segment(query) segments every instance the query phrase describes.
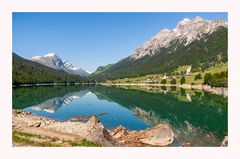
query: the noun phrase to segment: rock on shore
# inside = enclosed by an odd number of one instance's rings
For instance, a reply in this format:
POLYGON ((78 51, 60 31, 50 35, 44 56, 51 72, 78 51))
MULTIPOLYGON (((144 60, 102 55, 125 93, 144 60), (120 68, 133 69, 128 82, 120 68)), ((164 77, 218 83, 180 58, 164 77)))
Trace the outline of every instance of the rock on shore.
POLYGON ((222 143, 221 142, 221 147, 228 147, 228 136, 225 136, 225 137, 222 143))
POLYGON ((174 140, 174 136, 173 132, 171 128, 168 124, 160 124, 156 126, 152 128, 151 128, 141 131, 130 131, 125 128, 121 126, 118 127, 112 130, 111 133, 112 137, 118 141, 122 146, 144 146, 148 145, 153 146, 166 146, 170 145, 173 141, 174 140))
POLYGON ((138 131, 131 131, 121 126, 111 130, 106 129, 102 123, 99 120, 97 116, 92 116, 86 123, 78 122, 72 122, 68 121, 64 122, 61 122, 31 114, 31 113, 18 110, 13 110, 13 118, 12 122, 13 130, 16 131, 51 137, 57 138, 61 140, 80 141, 84 139, 101 144, 103 146, 167 146, 172 144, 174 139, 174 134, 172 130, 170 125, 166 124, 159 124, 155 127, 144 130, 138 131))

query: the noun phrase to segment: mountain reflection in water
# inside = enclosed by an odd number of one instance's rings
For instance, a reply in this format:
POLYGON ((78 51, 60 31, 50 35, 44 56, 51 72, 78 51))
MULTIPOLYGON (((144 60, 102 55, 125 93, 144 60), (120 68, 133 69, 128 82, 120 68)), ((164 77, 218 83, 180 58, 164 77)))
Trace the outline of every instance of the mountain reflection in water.
POLYGON ((43 110, 47 112, 52 113, 56 112, 61 106, 62 108, 62 105, 66 105, 70 104, 73 100, 81 98, 83 96, 89 92, 88 90, 84 90, 79 92, 74 92, 68 93, 62 97, 56 97, 43 102, 32 106, 31 109, 36 110, 43 110))
POLYGON ((224 138, 227 134, 227 98, 220 96, 199 91, 179 89, 175 87, 170 88, 162 87, 116 87, 94 86, 41 86, 37 87, 22 87, 13 89, 13 108, 32 112, 39 115, 62 121, 66 120, 75 116, 99 114, 105 112, 109 114, 100 117, 101 122, 108 128, 113 128, 120 125, 132 130, 138 130, 145 129, 160 123, 168 123, 172 125, 175 135, 180 142, 188 142, 195 146, 219 146, 224 138))

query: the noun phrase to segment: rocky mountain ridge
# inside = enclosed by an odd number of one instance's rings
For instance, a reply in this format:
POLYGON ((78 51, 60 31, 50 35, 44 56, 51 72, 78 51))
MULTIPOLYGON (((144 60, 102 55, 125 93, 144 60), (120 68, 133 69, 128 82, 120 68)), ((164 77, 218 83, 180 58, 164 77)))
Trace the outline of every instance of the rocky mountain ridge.
POLYGON ((61 70, 62 70, 70 74, 73 74, 83 76, 88 76, 89 74, 88 72, 83 69, 79 67, 74 66, 68 61, 64 61, 55 53, 49 53, 49 54, 42 56, 33 56, 31 59, 31 60, 39 63, 54 69, 61 70))
POLYGON ((212 20, 212 21, 204 19, 198 16, 191 20, 187 18, 184 19, 177 24, 176 28, 172 30, 166 29, 166 28, 162 30, 156 35, 148 41, 138 48, 135 51, 131 56, 131 59, 135 60, 144 57, 145 55, 149 55, 152 56, 159 52, 160 48, 165 48, 169 47, 169 46, 173 40, 179 40, 180 43, 184 43, 185 46, 189 44, 195 40, 198 40, 202 38, 204 34, 210 34, 217 30, 220 26, 228 28, 227 27, 227 23, 222 19, 216 20, 212 20))

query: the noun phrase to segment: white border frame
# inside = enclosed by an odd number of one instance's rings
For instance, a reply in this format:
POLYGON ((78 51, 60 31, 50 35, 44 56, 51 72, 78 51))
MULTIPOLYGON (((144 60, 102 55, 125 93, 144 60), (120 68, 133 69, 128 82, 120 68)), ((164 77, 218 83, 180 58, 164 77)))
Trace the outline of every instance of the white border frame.
POLYGON ((121 158, 145 158, 167 158, 172 159, 176 158, 183 159, 234 159, 239 157, 238 152, 240 140, 240 114, 240 107, 238 97, 240 85, 240 75, 238 75, 240 66, 239 57, 240 51, 238 41, 240 34, 240 2, 236 0, 152 0, 0 0, 0 72, 1 76, 0 81, 0 104, 1 108, 0 113, 0 152, 1 158, 14 159, 28 158, 37 159, 73 158, 102 158, 106 159, 121 158), (228 50, 229 62, 228 66, 229 70, 228 125, 229 146, 225 148, 216 147, 212 148, 206 147, 197 147, 181 148, 177 147, 171 148, 168 147, 164 148, 104 148, 79 148, 75 147, 71 148, 20 148, 12 147, 12 141, 11 137, 12 127, 12 81, 11 83, 12 66, 12 12, 228 12, 228 50))

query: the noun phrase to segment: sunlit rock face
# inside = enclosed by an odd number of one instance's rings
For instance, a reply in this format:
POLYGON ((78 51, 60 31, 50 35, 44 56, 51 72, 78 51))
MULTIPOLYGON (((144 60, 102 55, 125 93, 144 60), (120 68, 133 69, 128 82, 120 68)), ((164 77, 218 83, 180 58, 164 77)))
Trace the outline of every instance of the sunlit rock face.
POLYGON ((170 46, 172 42, 176 40, 185 45, 185 46, 196 40, 198 40, 202 38, 204 34, 210 34, 217 30, 220 27, 227 27, 227 23, 223 20, 222 19, 218 20, 212 20, 212 21, 204 19, 198 16, 193 19, 190 19, 192 20, 186 18, 179 22, 176 27, 172 30, 166 29, 161 30, 158 34, 153 37, 148 41, 138 48, 135 51, 131 56, 131 59, 135 60, 143 57, 146 55, 152 56, 160 52, 158 51, 162 48, 166 48, 170 46))
POLYGON ((42 56, 35 56, 31 58, 31 60, 42 64, 48 67, 59 70, 62 70, 70 74, 74 74, 82 76, 88 76, 89 74, 88 72, 83 69, 79 67, 73 66, 69 61, 65 61, 65 63, 57 54, 53 53, 49 53, 49 54, 42 56))

